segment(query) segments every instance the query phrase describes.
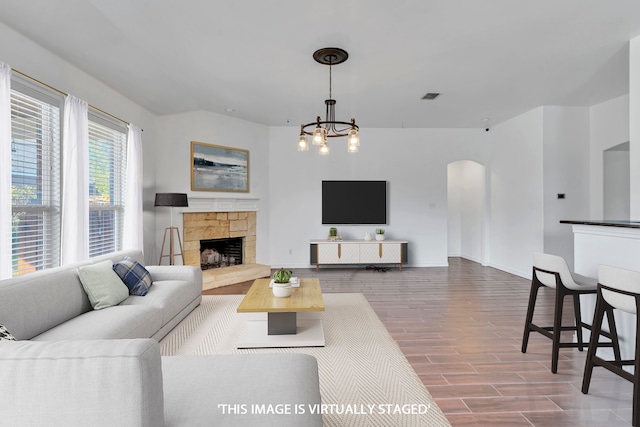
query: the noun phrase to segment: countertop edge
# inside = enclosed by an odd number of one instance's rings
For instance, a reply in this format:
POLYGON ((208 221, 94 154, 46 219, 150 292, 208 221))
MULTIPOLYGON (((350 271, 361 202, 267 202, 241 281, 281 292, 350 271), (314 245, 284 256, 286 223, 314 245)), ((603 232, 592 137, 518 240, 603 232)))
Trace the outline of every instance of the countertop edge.
POLYGON ((587 225, 598 226, 614 227, 625 228, 640 228, 640 222, 630 221, 613 221, 603 220, 599 221, 595 220, 560 220, 561 225, 562 224, 587 225))

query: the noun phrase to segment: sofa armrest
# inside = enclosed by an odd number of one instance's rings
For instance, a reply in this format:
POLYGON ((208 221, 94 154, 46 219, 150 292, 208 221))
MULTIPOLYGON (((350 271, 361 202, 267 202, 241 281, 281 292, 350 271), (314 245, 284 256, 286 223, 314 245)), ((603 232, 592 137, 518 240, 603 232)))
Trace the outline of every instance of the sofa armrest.
POLYGON ((158 343, 151 339, 132 340, 54 341, 49 342, 11 341, 0 341, 0 395, 2 399, 2 414, 0 418, 3 425, 20 426, 46 425, 51 426, 164 426, 164 407, 161 362, 158 343))
POLYGON ((197 267, 185 265, 172 266, 168 265, 157 266, 157 265, 145 266, 151 275, 153 281, 178 280, 186 281, 197 284, 200 289, 202 288, 202 270, 197 267))

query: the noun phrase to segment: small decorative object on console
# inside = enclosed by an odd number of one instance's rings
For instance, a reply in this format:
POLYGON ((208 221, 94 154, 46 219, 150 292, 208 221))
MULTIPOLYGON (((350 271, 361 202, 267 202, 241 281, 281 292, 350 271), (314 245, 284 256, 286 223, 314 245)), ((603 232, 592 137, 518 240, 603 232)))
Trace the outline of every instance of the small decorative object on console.
POLYGON ((333 241, 342 240, 341 235, 340 237, 337 233, 337 228, 335 227, 331 227, 329 230, 329 235, 327 239, 331 241, 333 241))
POLYGON ((385 240, 385 230, 381 228, 377 228, 379 229, 376 229, 376 240, 383 241, 381 240, 385 240))
POLYGON ((368 232, 366 232, 364 236, 364 240, 367 241, 373 240, 372 239, 372 237, 370 233, 368 232))

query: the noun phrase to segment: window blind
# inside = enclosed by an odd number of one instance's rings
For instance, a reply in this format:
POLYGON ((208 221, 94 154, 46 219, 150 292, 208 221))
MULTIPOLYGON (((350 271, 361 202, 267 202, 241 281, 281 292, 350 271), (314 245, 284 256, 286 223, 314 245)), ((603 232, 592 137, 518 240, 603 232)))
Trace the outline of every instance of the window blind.
POLYGON ((89 256, 93 257, 122 249, 122 240, 126 167, 126 133, 121 129, 117 129, 106 125, 107 120, 96 117, 95 113, 91 113, 89 121, 89 256))
MULTIPOLYGON (((11 97, 12 217, 12 269, 14 276, 59 265, 60 195, 60 104, 56 105, 12 89, 11 97)), ((44 100, 51 97, 44 95, 44 100)))

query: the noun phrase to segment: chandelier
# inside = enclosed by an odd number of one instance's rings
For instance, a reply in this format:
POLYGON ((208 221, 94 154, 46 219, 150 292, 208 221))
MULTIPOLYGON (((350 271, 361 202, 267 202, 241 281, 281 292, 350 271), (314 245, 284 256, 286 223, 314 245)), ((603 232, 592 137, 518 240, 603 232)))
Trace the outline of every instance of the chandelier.
POLYGON ((356 153, 360 144, 358 135, 359 127, 356 125, 354 117, 349 122, 335 121, 335 106, 336 102, 332 97, 332 66, 340 64, 344 62, 348 59, 348 54, 345 50, 338 48, 322 48, 313 53, 313 57, 317 63, 329 66, 329 99, 325 99, 326 111, 325 121, 319 115, 315 121, 301 126, 300 136, 298 142, 298 151, 306 151, 310 148, 307 139, 307 135, 312 136, 312 145, 319 145, 319 154, 324 155, 329 154, 328 138, 347 137, 347 151, 350 153, 356 153))

